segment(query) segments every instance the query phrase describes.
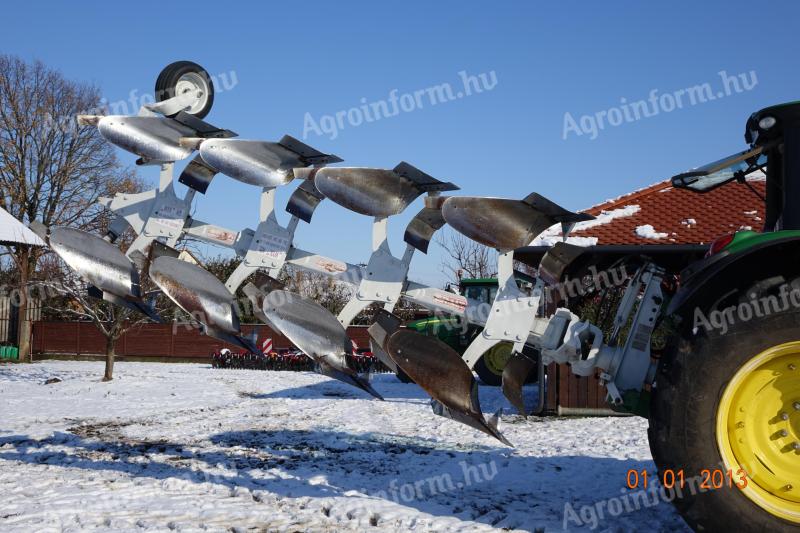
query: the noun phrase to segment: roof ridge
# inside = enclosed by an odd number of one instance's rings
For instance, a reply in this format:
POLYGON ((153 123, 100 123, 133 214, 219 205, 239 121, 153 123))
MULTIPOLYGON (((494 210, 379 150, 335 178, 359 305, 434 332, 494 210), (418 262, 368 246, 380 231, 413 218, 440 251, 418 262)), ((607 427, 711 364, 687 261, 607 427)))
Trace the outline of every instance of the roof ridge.
POLYGON ((671 180, 667 179, 639 189, 613 199, 607 200, 602 203, 594 205, 581 211, 587 213, 596 214, 602 211, 616 208, 622 204, 628 204, 631 200, 635 200, 661 190, 667 186, 671 186, 671 180))

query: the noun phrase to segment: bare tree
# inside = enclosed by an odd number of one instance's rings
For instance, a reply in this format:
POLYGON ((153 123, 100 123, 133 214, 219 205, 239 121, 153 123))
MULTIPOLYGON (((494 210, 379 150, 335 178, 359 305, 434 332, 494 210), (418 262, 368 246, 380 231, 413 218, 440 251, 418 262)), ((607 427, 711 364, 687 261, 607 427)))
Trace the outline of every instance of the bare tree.
MULTIPOLYGON (((285 285, 285 289, 312 299, 333 313, 338 314, 347 302, 352 293, 352 289, 346 284, 334 280, 328 276, 295 268, 288 264, 281 273, 279 281, 285 285)), ((203 267, 223 282, 232 274, 241 261, 239 257, 228 257, 218 256, 203 260, 203 267)), ((257 321, 249 305, 249 301, 244 294, 241 287, 236 291, 236 299, 239 304, 238 310, 241 322, 253 322, 257 321)), ((250 277, 245 281, 254 281, 254 277, 250 277)))
MULTIPOLYGON (((37 296, 44 302, 43 311, 46 315, 62 319, 86 321, 92 322, 105 338, 105 364, 103 381, 112 381, 116 355, 116 344, 119 338, 129 330, 150 321, 145 315, 127 308, 119 307, 89 295, 88 284, 69 268, 53 253, 43 254, 39 262, 38 276, 42 281, 35 282, 37 296)), ((158 295, 152 299, 156 312, 166 319, 168 312, 174 308, 171 303, 164 295, 158 295)), ((134 236, 130 230, 120 237, 117 243, 123 251, 132 243, 134 236)), ((157 290, 150 279, 144 276, 140 279, 141 289, 144 293, 157 290)), ((129 192, 137 192, 141 190, 141 185, 133 183, 129 192)), ((106 228, 101 227, 101 233, 106 228)))
POLYGON ((106 302, 92 298, 88 295, 86 283, 82 280, 69 269, 64 269, 61 278, 38 282, 38 286, 43 288, 48 297, 46 301, 45 310, 63 317, 92 322, 106 339, 105 348, 105 364, 103 381, 112 381, 113 373, 116 354, 116 342, 126 331, 150 320, 144 316, 125 308, 115 306, 106 302))
POLYGON ((497 277, 497 255, 496 251, 478 243, 452 230, 446 230, 438 235, 435 242, 443 249, 446 255, 442 258, 441 267, 442 271, 452 283, 458 284, 461 278, 486 278, 497 277))
MULTIPOLYGON (((314 300, 335 315, 338 315, 353 295, 353 288, 347 284, 333 279, 328 276, 287 265, 281 273, 279 281, 284 284, 286 290, 296 293, 314 300)), ((241 259, 234 257, 217 257, 204 260, 204 267, 222 281, 226 280, 231 274, 239 263, 241 259)), ((258 320, 253 314, 249 301, 244 295, 240 288, 236 293, 241 322, 254 322, 258 320)), ((394 312, 404 319, 410 319, 414 317, 419 307, 401 298, 394 312)), ((383 307, 382 304, 373 304, 355 317, 353 324, 370 324, 374 322, 374 316, 377 310, 383 307)))
MULTIPOLYGON (((0 201, 5 209, 22 222, 40 221, 47 225, 63 225, 86 229, 97 228, 103 224, 103 216, 95 203, 99 197, 128 189, 133 176, 122 169, 110 144, 104 141, 94 127, 79 127, 74 119, 78 113, 99 112, 100 95, 97 87, 65 79, 58 71, 49 68, 40 62, 27 63, 16 57, 0 54, 0 201)), ((30 323, 26 320, 28 304, 27 286, 43 252, 41 248, 20 245, 8 248, 18 272, 18 282, 21 294, 19 344, 20 360, 30 360, 30 323)))
POLYGON ((354 291, 347 285, 322 274, 306 271, 288 266, 280 280, 286 285, 286 289, 312 299, 336 315, 342 310, 354 291))

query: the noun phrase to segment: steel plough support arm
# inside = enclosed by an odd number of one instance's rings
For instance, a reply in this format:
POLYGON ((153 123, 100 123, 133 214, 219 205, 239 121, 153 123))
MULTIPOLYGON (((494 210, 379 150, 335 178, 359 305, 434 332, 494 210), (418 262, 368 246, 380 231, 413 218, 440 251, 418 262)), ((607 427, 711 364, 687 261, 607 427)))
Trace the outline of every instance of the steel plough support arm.
POLYGON ((516 284, 513 265, 513 251, 498 255, 498 282, 499 288, 494 301, 486 314, 484 329, 473 341, 464 354, 464 359, 471 369, 485 353, 500 342, 510 342, 514 344, 513 352, 520 353, 527 342, 532 330, 543 292, 543 285, 540 281, 535 284, 530 295, 523 293, 516 284))
POLYGON ((372 253, 357 288, 355 297, 350 299, 337 318, 345 326, 349 325, 358 314, 373 303, 382 303, 385 310, 391 312, 401 297, 415 248, 408 244, 402 258, 397 258, 393 256, 389 247, 387 231, 388 217, 376 217, 373 222, 372 235, 372 253))

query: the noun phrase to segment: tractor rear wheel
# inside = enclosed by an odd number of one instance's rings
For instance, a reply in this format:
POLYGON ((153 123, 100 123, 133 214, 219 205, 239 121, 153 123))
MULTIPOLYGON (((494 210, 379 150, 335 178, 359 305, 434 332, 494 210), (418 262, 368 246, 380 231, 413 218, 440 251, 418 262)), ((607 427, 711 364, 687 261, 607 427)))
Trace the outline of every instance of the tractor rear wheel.
POLYGON ((800 526, 800 311, 788 310, 737 323, 716 321, 718 330, 695 329, 673 339, 660 363, 653 394, 649 433, 650 446, 661 478, 671 480, 681 471, 686 484, 674 487, 674 503, 687 522, 696 530, 797 531, 800 526))
POLYGON ((513 348, 513 344, 506 342, 502 342, 489 349, 475 364, 474 369, 481 381, 486 385, 499 387, 502 382, 502 376, 503 370, 511 356, 513 348))

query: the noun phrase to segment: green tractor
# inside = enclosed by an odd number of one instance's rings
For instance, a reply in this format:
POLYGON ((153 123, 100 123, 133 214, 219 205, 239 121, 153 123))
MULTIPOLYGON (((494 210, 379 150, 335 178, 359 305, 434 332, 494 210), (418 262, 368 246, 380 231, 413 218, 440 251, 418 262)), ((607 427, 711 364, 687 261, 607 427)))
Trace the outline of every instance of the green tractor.
POLYGON ((652 452, 661 474, 677 472, 699 477, 700 484, 691 490, 685 487, 675 504, 695 529, 759 531, 797 531, 800 526, 800 101, 763 109, 750 116, 744 136, 750 149, 673 178, 674 186, 702 193, 734 181, 748 186, 747 175, 764 172, 766 183, 764 233, 747 231, 721 237, 713 245, 706 259, 690 266, 681 276, 681 286, 670 302, 666 313, 676 319, 680 327, 660 362, 653 389, 649 434, 652 452), (717 472, 736 479, 734 484, 705 479, 717 472))

